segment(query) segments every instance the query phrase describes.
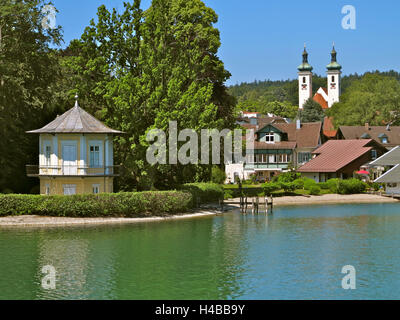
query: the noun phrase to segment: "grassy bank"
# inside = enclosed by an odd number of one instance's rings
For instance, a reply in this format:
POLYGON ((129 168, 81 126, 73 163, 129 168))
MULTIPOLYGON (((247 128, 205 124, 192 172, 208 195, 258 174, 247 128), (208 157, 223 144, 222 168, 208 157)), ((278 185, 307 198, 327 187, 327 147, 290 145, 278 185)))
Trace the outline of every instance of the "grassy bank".
POLYGON ((23 215, 34 215, 64 217, 139 217, 166 216, 184 213, 198 205, 204 203, 217 201, 223 197, 223 191, 222 187, 214 184, 206 183, 193 184, 183 185, 180 190, 168 191, 130 192, 107 194, 101 194, 95 195, 91 194, 66 196, 60 195, 51 196, 29 195, 0 195, 0 216, 23 215))

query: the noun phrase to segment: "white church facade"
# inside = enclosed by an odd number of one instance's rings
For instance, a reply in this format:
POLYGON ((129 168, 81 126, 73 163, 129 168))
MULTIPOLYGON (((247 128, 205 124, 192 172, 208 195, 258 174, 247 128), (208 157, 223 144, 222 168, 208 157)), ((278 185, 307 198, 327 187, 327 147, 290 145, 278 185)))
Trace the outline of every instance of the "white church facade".
POLYGON ((304 104, 308 99, 312 98, 321 105, 323 109, 331 108, 334 103, 339 102, 341 91, 341 72, 342 66, 337 61, 337 53, 333 44, 333 48, 331 52, 331 62, 326 66, 327 70, 327 88, 319 88, 314 97, 312 94, 312 73, 313 67, 308 62, 308 53, 304 46, 303 57, 303 62, 298 68, 299 94, 299 109, 303 109, 304 104))

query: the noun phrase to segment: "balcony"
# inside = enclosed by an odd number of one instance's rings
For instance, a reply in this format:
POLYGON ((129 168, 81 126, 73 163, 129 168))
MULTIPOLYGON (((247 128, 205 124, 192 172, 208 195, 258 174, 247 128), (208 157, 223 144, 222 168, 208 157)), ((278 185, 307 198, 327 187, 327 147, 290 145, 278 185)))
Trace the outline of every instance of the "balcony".
POLYGON ((26 165, 27 176, 29 177, 52 176, 50 177, 61 176, 69 176, 73 177, 77 176, 82 177, 115 177, 120 175, 120 166, 89 167, 85 166, 71 166, 67 165, 59 166, 48 166, 30 165, 26 165))

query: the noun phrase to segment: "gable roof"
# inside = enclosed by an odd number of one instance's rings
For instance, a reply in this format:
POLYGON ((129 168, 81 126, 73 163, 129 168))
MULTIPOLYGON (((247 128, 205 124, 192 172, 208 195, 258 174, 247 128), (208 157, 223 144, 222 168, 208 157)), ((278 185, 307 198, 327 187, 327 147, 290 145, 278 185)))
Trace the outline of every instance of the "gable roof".
POLYGON ((374 182, 383 183, 398 183, 400 180, 400 164, 398 164, 386 172, 374 181, 374 182))
POLYGON ((317 156, 298 169, 299 172, 336 172, 349 164, 371 150, 374 143, 377 144, 371 139, 364 139, 360 140, 329 140, 324 144, 313 152, 317 156))
POLYGON ((359 139, 366 133, 374 140, 380 143, 381 141, 379 135, 385 134, 388 139, 388 143, 382 144, 387 147, 392 147, 400 145, 400 126, 391 126, 389 131, 386 126, 340 126, 338 130, 342 135, 345 139, 359 139))
POLYGON ((328 109, 328 104, 326 99, 325 101, 325 99, 320 93, 316 93, 313 98, 314 101, 321 105, 322 109, 328 109))
POLYGON ((335 130, 332 119, 334 118, 330 117, 326 117, 324 118, 323 127, 323 133, 326 137, 330 138, 334 138, 337 134, 337 130, 335 130))
POLYGON ((26 133, 48 133, 52 134, 57 133, 111 133, 118 134, 123 132, 109 128, 100 121, 78 106, 80 105, 76 102, 74 107, 67 111, 63 114, 45 126, 40 129, 29 131, 26 133))
POLYGON ((297 143, 297 148, 316 148, 319 144, 320 140, 320 136, 322 124, 321 122, 314 122, 310 123, 302 123, 300 129, 296 129, 296 123, 276 123, 270 124, 275 127, 281 131, 287 133, 288 137, 288 141, 295 142, 297 143))
POLYGON ((385 166, 396 165, 400 163, 400 147, 398 146, 389 151, 370 163, 370 165, 375 166, 385 166))

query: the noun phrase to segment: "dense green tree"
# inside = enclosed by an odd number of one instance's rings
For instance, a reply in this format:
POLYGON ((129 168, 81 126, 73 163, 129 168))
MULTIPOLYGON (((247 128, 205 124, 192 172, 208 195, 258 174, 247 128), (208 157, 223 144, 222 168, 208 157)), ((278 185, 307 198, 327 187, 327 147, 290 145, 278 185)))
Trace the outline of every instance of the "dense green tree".
POLYGON ((315 122, 322 121, 324 117, 324 112, 320 104, 316 102, 311 98, 310 98, 303 104, 303 109, 299 111, 299 114, 301 122, 315 122))
POLYGON ((286 118, 293 119, 296 117, 298 110, 298 106, 296 105, 292 105, 288 102, 272 101, 274 102, 270 102, 266 105, 265 109, 261 108, 261 112, 265 114, 269 113, 286 118))
POLYGON ((339 103, 335 103, 329 111, 329 115, 333 116, 335 125, 363 125, 368 122, 371 125, 384 125, 389 122, 395 125, 400 125, 400 83, 396 78, 389 76, 375 73, 373 74, 366 74, 360 79, 353 82, 348 88, 345 94, 342 95, 339 103))
POLYGON ((54 91, 54 85, 60 73, 56 56, 50 46, 59 44, 61 40, 61 28, 51 29, 43 29, 42 22, 45 17, 41 10, 44 4, 41 0, 24 1, 20 0, 3 0, 0 5, 0 143, 0 190, 9 189, 15 192, 28 192, 38 180, 26 178, 25 164, 29 163, 36 164, 38 155, 37 146, 37 136, 27 135, 25 131, 35 129, 54 115, 55 108, 54 91))
POLYGON ((97 22, 92 21, 80 39, 71 43, 69 50, 70 54, 65 57, 63 64, 71 75, 72 83, 71 91, 82 90, 83 102, 110 126, 126 132, 126 134, 116 138, 116 161, 124 165, 124 174, 119 180, 121 189, 129 189, 133 186, 140 189, 156 188, 166 188, 181 183, 196 180, 210 180, 211 166, 187 165, 158 165, 150 166, 146 161, 146 150, 149 144, 145 138, 147 132, 153 128, 161 129, 168 133, 169 121, 177 121, 179 129, 189 128, 198 132, 204 128, 231 128, 234 123, 233 109, 236 100, 228 94, 224 82, 231 76, 217 56, 217 52, 220 45, 219 32, 213 25, 217 22, 217 15, 200 0, 191 1, 177 0, 153 0, 149 9, 144 12, 140 9, 140 1, 136 0, 132 4, 126 3, 124 12, 120 14, 115 11, 109 12, 104 5, 99 8, 97 22))

